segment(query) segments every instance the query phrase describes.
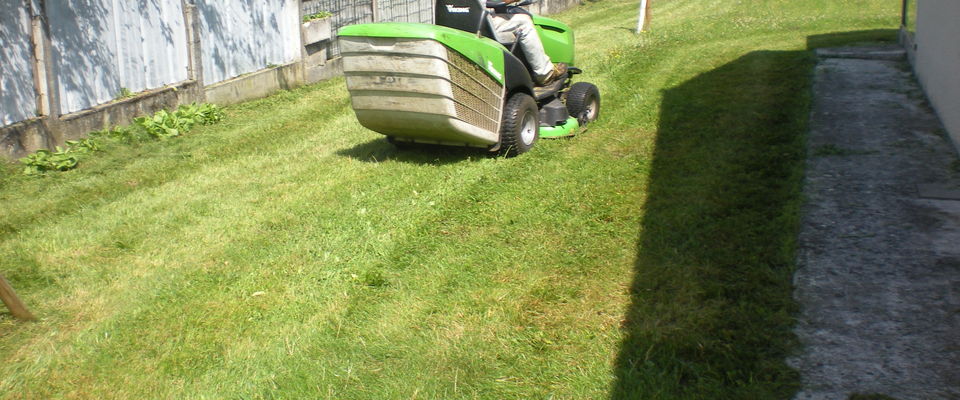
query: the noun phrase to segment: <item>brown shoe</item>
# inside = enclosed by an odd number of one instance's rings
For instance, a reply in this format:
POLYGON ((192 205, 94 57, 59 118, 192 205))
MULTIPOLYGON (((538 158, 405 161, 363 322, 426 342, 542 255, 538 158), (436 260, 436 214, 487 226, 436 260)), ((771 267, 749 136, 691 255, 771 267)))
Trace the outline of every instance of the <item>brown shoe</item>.
POLYGON ((565 77, 567 73, 568 69, 567 65, 564 63, 555 63, 551 72, 540 80, 537 82, 542 86, 546 86, 554 82, 558 79, 565 77))

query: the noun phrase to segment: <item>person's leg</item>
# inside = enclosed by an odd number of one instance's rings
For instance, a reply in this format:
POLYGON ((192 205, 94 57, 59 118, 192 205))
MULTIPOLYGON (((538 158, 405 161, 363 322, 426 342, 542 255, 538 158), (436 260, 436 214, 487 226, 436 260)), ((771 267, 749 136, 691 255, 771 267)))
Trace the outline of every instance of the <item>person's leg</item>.
POLYGON ((520 45, 538 81, 541 81, 551 74, 554 68, 553 64, 546 54, 542 43, 537 33, 531 18, 526 14, 499 14, 493 16, 492 22, 496 31, 498 38, 505 39, 504 34, 513 34, 520 45))

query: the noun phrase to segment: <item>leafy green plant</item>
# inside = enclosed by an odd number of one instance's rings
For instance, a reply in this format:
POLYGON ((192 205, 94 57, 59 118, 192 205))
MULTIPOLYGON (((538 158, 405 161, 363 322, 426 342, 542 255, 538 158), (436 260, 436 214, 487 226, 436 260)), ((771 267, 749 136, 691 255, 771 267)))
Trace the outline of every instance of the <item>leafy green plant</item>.
POLYGON ((57 146, 55 151, 42 149, 21 159, 21 163, 25 165, 24 173, 30 175, 40 174, 49 171, 66 171, 74 168, 79 164, 80 156, 100 150, 101 146, 100 142, 95 138, 85 138, 83 139, 66 141, 66 147, 64 148, 57 146))
POLYGON ((30 175, 41 174, 47 171, 65 171, 76 167, 79 162, 77 155, 72 153, 69 148, 65 149, 57 146, 55 152, 51 152, 50 150, 42 149, 21 159, 21 163, 25 164, 24 173, 30 175))
POLYGON ((138 126, 133 125, 129 126, 118 126, 89 133, 89 137, 102 142, 107 140, 127 143, 131 143, 140 140, 146 136, 144 131, 138 126))
POLYGON ((202 125, 209 125, 219 122, 225 117, 222 108, 216 105, 207 103, 199 104, 193 103, 189 105, 183 105, 179 107, 176 113, 180 118, 190 118, 202 125))
POLYGON ((220 121, 225 117, 221 107, 211 104, 194 104, 182 105, 172 112, 161 110, 151 116, 134 118, 134 125, 123 127, 115 127, 98 131, 90 132, 87 138, 76 140, 67 140, 65 148, 57 147, 55 151, 42 149, 21 159, 21 163, 25 165, 24 173, 28 175, 41 174, 50 171, 63 171, 75 168, 83 156, 100 150, 107 141, 130 143, 146 139, 164 139, 178 136, 188 131, 197 124, 209 125, 220 121))
POLYGON ((358 278, 363 285, 367 287, 374 288, 383 288, 389 286, 389 282, 387 278, 379 271, 368 271, 359 276, 358 278))
POLYGON ((82 154, 86 154, 91 152, 100 151, 101 145, 96 139, 92 138, 83 138, 85 139, 73 140, 67 140, 66 142, 68 150, 74 152, 82 154))
POLYGON ((116 97, 116 100, 126 99, 127 98, 133 97, 136 95, 132 91, 125 87, 121 87, 116 97))
POLYGON ((189 105, 183 105, 173 112, 169 112, 165 110, 160 110, 152 116, 135 118, 134 123, 142 127, 147 133, 155 138, 164 139, 178 136, 190 130, 194 125, 199 124, 205 125, 219 122, 224 116, 222 109, 214 104, 200 104, 194 103, 189 105))
POLYGON ((168 112, 165 110, 160 110, 152 116, 134 118, 134 123, 144 128, 148 134, 159 139, 164 139, 179 136, 184 130, 189 129, 188 122, 176 118, 173 113, 168 112))
POLYGON ((321 11, 319 12, 318 12, 306 15, 303 18, 303 22, 308 22, 314 20, 323 19, 332 16, 332 13, 328 11, 321 11))

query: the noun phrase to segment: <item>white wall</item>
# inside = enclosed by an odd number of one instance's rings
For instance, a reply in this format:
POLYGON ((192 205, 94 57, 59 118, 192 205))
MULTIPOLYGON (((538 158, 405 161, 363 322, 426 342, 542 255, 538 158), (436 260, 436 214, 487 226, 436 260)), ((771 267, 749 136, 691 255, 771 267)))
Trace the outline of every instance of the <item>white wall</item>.
POLYGON ((35 116, 37 107, 32 62, 32 49, 30 41, 30 17, 21 0, 0 0, 0 48, 0 126, 19 122, 35 116))
POLYGON ((265 68, 269 65, 282 65, 299 59, 301 55, 300 49, 299 16, 299 0, 196 0, 200 21, 202 60, 204 83, 208 85, 265 68))
POLYGON ((133 93, 187 80, 187 42, 181 1, 159 0, 60 0, 46 2, 52 53, 53 68, 57 83, 62 114, 79 111, 115 99, 124 87, 133 93))
POLYGON ((956 145, 960 149, 960 0, 913 0, 918 2, 916 36, 915 71, 929 99, 956 145))

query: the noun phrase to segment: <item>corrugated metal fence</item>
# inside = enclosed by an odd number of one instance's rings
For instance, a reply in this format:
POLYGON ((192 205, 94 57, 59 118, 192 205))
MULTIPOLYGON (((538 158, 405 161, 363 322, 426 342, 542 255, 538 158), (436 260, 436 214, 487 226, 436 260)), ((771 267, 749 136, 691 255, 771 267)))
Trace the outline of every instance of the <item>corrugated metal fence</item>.
MULTIPOLYGON (((184 4, 194 4, 197 9, 204 84, 211 84, 271 66, 297 61, 301 58, 300 15, 323 11, 333 12, 333 31, 347 25, 376 21, 433 22, 432 0, 56 0, 0 0, 0 72, 0 125, 4 126, 39 116, 35 50, 32 42, 43 27, 35 30, 31 18, 37 16, 34 23, 45 23, 50 43, 48 60, 60 115, 72 113, 111 101, 125 94, 171 85, 190 79, 188 68, 190 61, 184 4)), ((340 55, 335 41, 329 43, 330 56, 340 55)))
POLYGON ((203 71, 205 84, 217 83, 243 74, 256 71, 271 65, 280 65, 297 60, 301 57, 300 42, 299 0, 195 0, 200 19, 200 33, 203 71))
POLYGON ((116 0, 101 1, 91 0, 61 0, 46 2, 46 13, 52 50, 53 72, 57 80, 61 114, 71 113, 113 100, 121 94, 155 88, 187 79, 187 42, 182 3, 159 0, 142 0, 135 2, 116 0))
POLYGON ((36 116, 36 94, 34 83, 33 67, 31 49, 31 27, 30 16, 27 9, 13 0, 0 0, 3 10, 0 14, 0 125, 6 125, 27 119, 36 116))

